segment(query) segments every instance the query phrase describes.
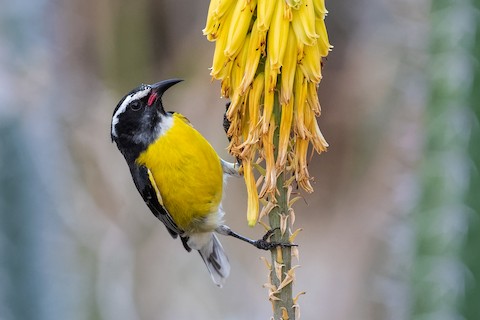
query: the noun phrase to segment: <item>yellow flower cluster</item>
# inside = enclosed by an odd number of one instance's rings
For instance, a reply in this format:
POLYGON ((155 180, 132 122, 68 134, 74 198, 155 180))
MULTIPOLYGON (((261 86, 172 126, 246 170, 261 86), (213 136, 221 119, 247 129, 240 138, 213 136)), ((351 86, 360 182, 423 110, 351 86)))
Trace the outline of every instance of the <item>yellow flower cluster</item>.
POLYGON ((248 209, 247 218, 250 226, 257 223, 259 212, 259 199, 268 197, 269 201, 274 201, 277 187, 277 177, 284 172, 292 172, 292 179, 286 179, 285 187, 295 180, 307 192, 313 192, 307 167, 307 153, 310 142, 318 153, 325 151, 328 145, 320 131, 315 117, 320 115, 320 106, 317 94, 317 86, 321 79, 321 59, 326 56, 331 48, 324 21, 327 12, 323 0, 211 0, 206 25, 203 31, 207 39, 216 43, 211 72, 212 77, 221 80, 221 95, 232 100, 226 116, 231 123, 227 133, 231 140, 229 147, 230 153, 241 160, 248 193, 248 209), (253 170, 255 167, 260 173, 260 180, 256 181, 253 170), (256 188, 262 183, 260 193, 256 188), (279 141, 274 141, 276 133, 279 141))

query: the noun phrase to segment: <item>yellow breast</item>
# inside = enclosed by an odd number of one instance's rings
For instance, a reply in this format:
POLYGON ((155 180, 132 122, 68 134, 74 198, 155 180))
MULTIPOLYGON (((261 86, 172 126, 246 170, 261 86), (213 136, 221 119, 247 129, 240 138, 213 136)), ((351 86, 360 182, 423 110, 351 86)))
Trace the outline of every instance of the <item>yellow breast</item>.
POLYGON ((157 140, 148 147, 137 159, 137 163, 146 166, 151 172, 162 197, 163 204, 177 225, 186 232, 195 231, 202 231, 202 221, 207 222, 212 214, 216 214, 221 201, 223 184, 223 176, 220 159, 214 149, 202 135, 197 131, 179 114, 174 114, 172 126, 162 133, 157 140))

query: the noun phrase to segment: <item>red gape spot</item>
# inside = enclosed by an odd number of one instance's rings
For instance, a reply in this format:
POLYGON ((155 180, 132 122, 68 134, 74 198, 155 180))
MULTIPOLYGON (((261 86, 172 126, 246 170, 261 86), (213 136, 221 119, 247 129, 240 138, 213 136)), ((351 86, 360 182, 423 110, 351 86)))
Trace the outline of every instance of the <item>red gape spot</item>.
POLYGON ((154 92, 152 93, 151 94, 148 99, 147 105, 150 106, 155 102, 158 95, 156 95, 158 94, 154 92))

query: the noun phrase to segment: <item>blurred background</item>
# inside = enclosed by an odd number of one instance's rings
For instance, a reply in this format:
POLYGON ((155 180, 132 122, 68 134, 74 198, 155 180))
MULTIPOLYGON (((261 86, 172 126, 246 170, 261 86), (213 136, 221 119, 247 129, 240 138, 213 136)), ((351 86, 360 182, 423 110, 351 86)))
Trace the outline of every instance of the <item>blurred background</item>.
MULTIPOLYGON (((116 319, 269 319, 272 312, 265 287, 268 272, 260 258, 268 255, 229 237, 221 239, 229 255, 233 272, 222 290, 214 286, 199 256, 185 251, 179 241, 174 241, 146 207, 134 187, 124 159, 110 140, 111 113, 120 98, 136 85, 173 77, 186 79, 166 94, 165 107, 185 114, 223 157, 230 159, 225 149, 228 144, 221 125, 226 100, 220 99, 219 83, 210 81, 209 70, 214 46, 202 36, 208 5, 208 0, 69 0, 17 0, 3 3, 0 13, 0 319, 116 319)), ((323 113, 318 122, 331 147, 327 153, 311 158, 310 169, 315 179, 315 192, 296 204, 296 226, 304 229, 295 241, 301 246, 295 291, 307 291, 299 300, 303 319, 478 319, 480 315, 480 174, 480 86, 480 0, 360 0, 347 2, 327 0, 327 26, 334 49, 325 65, 319 91, 323 113)), ((246 226, 246 199, 243 179, 233 179, 228 183, 225 204, 227 223, 237 231, 256 239, 264 233, 261 227, 251 229, 246 226)))

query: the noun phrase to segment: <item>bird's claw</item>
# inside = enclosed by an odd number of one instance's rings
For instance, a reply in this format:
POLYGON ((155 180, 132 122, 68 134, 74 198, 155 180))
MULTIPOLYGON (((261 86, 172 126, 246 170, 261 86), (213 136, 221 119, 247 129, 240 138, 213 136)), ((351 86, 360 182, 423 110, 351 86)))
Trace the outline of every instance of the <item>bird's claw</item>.
POLYGON ((277 247, 281 247, 283 248, 297 246, 296 244, 287 243, 279 242, 271 242, 261 239, 256 241, 253 244, 256 248, 264 250, 271 250, 277 247))
POLYGON ((263 250, 271 250, 278 247, 282 247, 283 248, 297 246, 296 244, 286 243, 285 242, 269 241, 269 239, 274 232, 278 229, 278 227, 273 229, 268 230, 266 234, 262 237, 262 239, 257 240, 252 243, 256 248, 263 250))

